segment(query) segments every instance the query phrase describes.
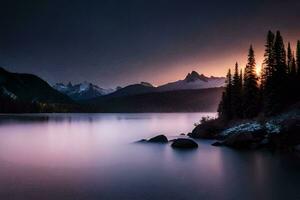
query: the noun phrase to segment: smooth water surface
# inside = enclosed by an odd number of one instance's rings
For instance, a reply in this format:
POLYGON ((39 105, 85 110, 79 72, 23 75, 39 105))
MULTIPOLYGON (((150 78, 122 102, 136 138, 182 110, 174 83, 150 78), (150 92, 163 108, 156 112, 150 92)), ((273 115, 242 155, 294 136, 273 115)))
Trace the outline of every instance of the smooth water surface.
POLYGON ((195 122, 199 122, 202 116, 214 116, 214 113, 175 113, 171 114, 45 114, 10 116, 0 115, 0 199, 36 199, 40 200, 81 199, 196 199, 300 199, 300 157, 296 154, 273 154, 267 151, 238 151, 223 147, 214 147, 210 145, 213 141, 207 140, 197 141, 200 147, 196 150, 186 151, 172 149, 169 144, 163 145, 134 143, 135 141, 162 133, 166 135, 171 139, 179 137, 180 133, 186 133, 192 130, 195 122))

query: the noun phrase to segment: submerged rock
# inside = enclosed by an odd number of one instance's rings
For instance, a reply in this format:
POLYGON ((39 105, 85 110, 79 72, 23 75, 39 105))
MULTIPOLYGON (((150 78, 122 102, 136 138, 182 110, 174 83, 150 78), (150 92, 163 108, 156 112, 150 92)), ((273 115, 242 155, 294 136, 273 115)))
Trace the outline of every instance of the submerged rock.
POLYGON ((141 140, 136 141, 136 143, 144 143, 149 142, 145 139, 141 139, 141 140))
POLYGON ((154 137, 149 139, 148 142, 153 143, 168 143, 168 140, 166 136, 164 135, 159 135, 154 137))
POLYGON ((198 144, 194 141, 190 139, 182 138, 178 138, 180 139, 175 139, 172 144, 171 146, 174 148, 187 149, 198 148, 198 144))
POLYGON ((213 146, 222 146, 223 144, 223 142, 217 141, 211 144, 213 146))

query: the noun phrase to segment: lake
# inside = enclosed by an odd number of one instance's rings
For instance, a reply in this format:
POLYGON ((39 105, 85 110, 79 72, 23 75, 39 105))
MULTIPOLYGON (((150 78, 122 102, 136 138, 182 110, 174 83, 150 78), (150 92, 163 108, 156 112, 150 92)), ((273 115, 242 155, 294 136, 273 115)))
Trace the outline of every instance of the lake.
POLYGON ((179 137, 180 133, 190 132, 202 116, 215 116, 215 113, 184 113, 154 114, 46 114, 24 115, 0 115, 0 199, 6 200, 13 199, 55 200, 108 199, 126 199, 130 200, 139 199, 193 199, 229 199, 300 199, 300 156, 292 153, 272 153, 268 151, 239 151, 224 147, 216 147, 209 145, 214 141, 208 140, 197 140, 199 149, 186 151, 172 149, 169 144, 148 144, 134 143, 138 140, 151 137, 163 133, 170 139, 179 137))

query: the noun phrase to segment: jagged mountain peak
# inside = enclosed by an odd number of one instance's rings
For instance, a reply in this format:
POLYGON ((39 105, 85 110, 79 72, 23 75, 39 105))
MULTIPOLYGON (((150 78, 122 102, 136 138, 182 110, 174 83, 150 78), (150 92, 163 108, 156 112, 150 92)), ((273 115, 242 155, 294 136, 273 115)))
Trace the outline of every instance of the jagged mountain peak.
POLYGON ((200 75, 198 72, 194 71, 190 72, 192 73, 188 73, 184 80, 188 82, 192 82, 194 81, 201 80, 206 82, 208 81, 208 77, 207 77, 203 74, 200 75))
POLYGON ((154 87, 151 83, 147 82, 141 82, 140 84, 144 86, 150 87, 154 87))
POLYGON ((214 76, 208 77, 203 74, 199 74, 199 73, 195 71, 191 71, 193 72, 187 74, 184 80, 180 80, 162 85, 158 87, 159 91, 166 91, 177 90, 196 89, 211 88, 220 87, 224 86, 225 82, 225 78, 223 77, 212 77, 214 76))

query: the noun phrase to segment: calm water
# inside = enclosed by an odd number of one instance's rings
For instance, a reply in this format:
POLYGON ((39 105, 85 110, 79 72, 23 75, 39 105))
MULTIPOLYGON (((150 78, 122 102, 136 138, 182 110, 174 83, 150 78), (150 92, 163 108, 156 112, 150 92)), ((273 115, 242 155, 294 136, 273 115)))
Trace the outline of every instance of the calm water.
POLYGON ((210 146, 211 141, 198 141, 199 149, 190 151, 181 151, 172 149, 169 145, 137 144, 133 142, 143 138, 147 138, 162 133, 167 135, 171 139, 177 137, 180 133, 192 131, 193 124, 203 116, 215 114, 209 113, 179 114, 60 114, 46 115, 0 116, 0 199, 36 199, 40 200, 49 199, 89 199, 198 199, 300 199, 300 156, 290 154, 274 154, 262 151, 250 152, 210 146))

